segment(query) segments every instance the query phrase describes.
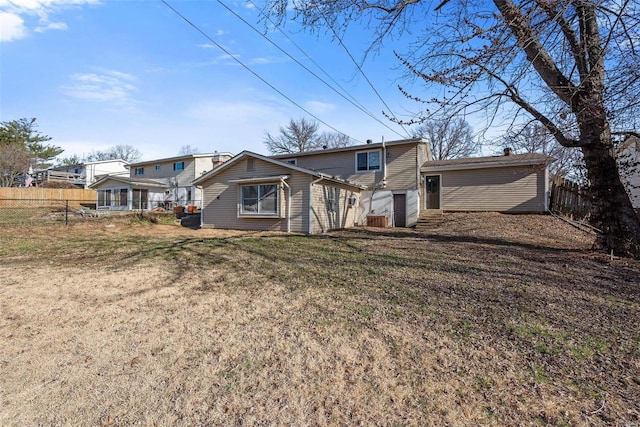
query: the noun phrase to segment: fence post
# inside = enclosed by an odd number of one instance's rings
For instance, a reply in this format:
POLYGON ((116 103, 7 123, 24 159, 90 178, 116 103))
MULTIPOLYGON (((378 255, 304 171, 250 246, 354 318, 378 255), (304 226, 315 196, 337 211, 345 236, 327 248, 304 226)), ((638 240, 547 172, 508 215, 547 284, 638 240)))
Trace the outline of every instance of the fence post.
POLYGON ((67 199, 65 202, 65 225, 68 225, 68 216, 69 206, 69 202, 67 199))

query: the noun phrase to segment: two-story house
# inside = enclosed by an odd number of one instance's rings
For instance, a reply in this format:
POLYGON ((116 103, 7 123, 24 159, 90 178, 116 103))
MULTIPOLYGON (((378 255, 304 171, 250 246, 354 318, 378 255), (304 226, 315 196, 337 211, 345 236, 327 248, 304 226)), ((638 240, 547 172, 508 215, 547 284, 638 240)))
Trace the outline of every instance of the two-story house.
POLYGON ((97 209, 123 210, 152 209, 158 206, 169 207, 178 205, 185 206, 189 205, 200 206, 202 199, 201 188, 192 184, 193 180, 233 157, 230 153, 193 154, 129 164, 129 172, 127 176, 106 175, 89 187, 97 191, 97 209))
POLYGON ((545 212, 547 208, 548 184, 548 164, 553 158, 538 154, 494 156, 434 162, 424 139, 409 139, 269 157, 245 151, 194 181, 195 185, 203 188, 201 227, 258 230, 272 230, 302 232, 311 234, 358 225, 374 225, 403 227, 416 225, 421 211, 472 211, 545 212))
POLYGON ((73 165, 57 166, 38 171, 34 174, 35 182, 39 184, 45 182, 66 182, 87 189, 100 178, 107 175, 118 175, 125 176, 129 175, 129 163, 121 159, 111 159, 113 160, 94 161, 81 163, 73 165))

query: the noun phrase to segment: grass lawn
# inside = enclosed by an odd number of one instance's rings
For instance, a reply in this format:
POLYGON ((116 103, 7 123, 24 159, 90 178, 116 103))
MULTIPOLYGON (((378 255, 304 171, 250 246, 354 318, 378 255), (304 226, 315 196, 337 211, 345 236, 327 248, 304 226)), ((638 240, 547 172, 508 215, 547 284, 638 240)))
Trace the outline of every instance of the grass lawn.
POLYGON ((553 217, 488 214, 452 214, 427 233, 396 229, 357 229, 316 236, 198 230, 113 218, 76 225, 2 229, 0 244, 0 426, 45 425, 127 426, 132 425, 387 425, 391 426, 496 425, 640 425, 640 262, 589 251, 593 238, 553 217))

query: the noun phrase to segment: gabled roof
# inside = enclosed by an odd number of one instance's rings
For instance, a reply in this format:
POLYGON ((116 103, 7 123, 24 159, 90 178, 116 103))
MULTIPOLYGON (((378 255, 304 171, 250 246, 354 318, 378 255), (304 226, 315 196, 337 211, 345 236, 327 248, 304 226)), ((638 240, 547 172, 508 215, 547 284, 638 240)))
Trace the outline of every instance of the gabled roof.
POLYGON ((547 155, 534 153, 527 154, 518 154, 495 156, 468 158, 452 159, 448 160, 426 161, 421 168, 421 172, 430 172, 450 170, 477 169, 515 166, 540 165, 551 163, 557 159, 547 155))
POLYGON ((129 164, 131 168, 133 168, 146 165, 153 164, 178 161, 183 160, 201 158, 205 158, 219 156, 227 156, 232 157, 232 153, 222 152, 215 152, 213 153, 194 154, 175 156, 175 157, 156 159, 147 161, 143 161, 129 164))
POLYGON ((345 180, 329 175, 283 162, 282 161, 245 150, 226 162, 220 165, 196 179, 192 181, 192 184, 197 185, 205 181, 233 165, 242 159, 248 157, 255 158, 290 170, 299 172, 340 184, 348 185, 360 189, 365 189, 366 186, 345 180))
POLYGON ((165 180, 159 180, 140 178, 133 178, 126 176, 110 175, 106 175, 89 186, 90 188, 94 188, 100 185, 107 180, 111 180, 132 186, 149 187, 166 188, 171 185, 165 180))
POLYGON ((271 156, 270 157, 274 159, 284 159, 293 158, 331 153, 358 151, 369 150, 383 147, 383 145, 387 147, 396 145, 426 143, 428 142, 422 138, 413 138, 410 139, 390 141, 383 143, 371 143, 337 148, 291 153, 280 154, 271 156))

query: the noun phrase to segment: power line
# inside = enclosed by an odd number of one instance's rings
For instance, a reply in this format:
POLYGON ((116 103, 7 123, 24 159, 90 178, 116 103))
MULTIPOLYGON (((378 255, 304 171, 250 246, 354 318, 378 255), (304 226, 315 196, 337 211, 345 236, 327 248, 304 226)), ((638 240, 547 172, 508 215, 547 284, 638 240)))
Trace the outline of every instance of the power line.
MULTIPOLYGON (((341 93, 305 66, 258 30, 251 24, 228 7, 220 0, 216 0, 222 5, 246 24, 290 58, 315 77, 330 88, 339 95, 373 119, 400 137, 406 137, 389 126, 364 107, 359 101, 344 88, 308 54, 285 32, 268 17, 267 18, 283 36, 289 40, 294 46, 335 84, 345 93, 341 93), (349 99, 343 94, 346 94, 350 99, 349 99)), ((257 8, 258 6, 251 0, 246 0, 257 8)))
MULTIPOLYGON (((270 83, 231 53, 196 25, 174 8, 165 0, 160 0, 162 3, 212 43, 248 71, 281 96, 300 109, 329 128, 343 135, 348 135, 325 122, 296 102, 270 83)), ((363 144, 363 142, 353 137, 349 136, 350 139, 363 144)))
POLYGON ((340 36, 324 17, 323 14, 323 19, 343 48, 347 54, 376 95, 383 104, 387 109, 391 115, 397 122, 407 135, 409 135, 409 133, 395 116, 392 110, 387 104, 366 75, 361 67, 352 55, 340 36))

